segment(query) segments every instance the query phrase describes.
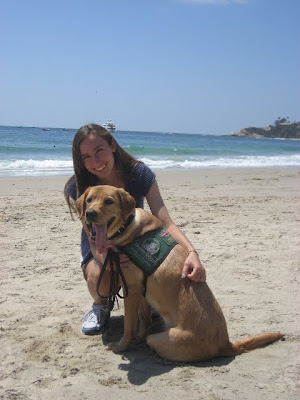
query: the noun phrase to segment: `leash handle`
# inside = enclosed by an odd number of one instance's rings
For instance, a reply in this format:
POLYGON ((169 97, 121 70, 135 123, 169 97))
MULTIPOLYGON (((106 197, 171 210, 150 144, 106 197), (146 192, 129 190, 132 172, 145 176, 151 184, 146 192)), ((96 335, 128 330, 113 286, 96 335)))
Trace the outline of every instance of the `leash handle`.
POLYGON ((128 286, 124 275, 122 269, 121 271, 119 253, 114 251, 112 248, 109 248, 104 262, 101 269, 98 279, 96 287, 96 291, 99 297, 108 299, 108 305, 110 310, 113 309, 116 296, 120 298, 125 298, 128 294, 128 286), (110 287, 108 295, 104 295, 100 293, 99 288, 105 272, 108 262, 110 266, 110 287), (118 291, 116 285, 120 278, 121 278, 124 288, 124 296, 119 295, 120 287, 118 291), (116 266, 116 273, 114 270, 114 263, 116 266))

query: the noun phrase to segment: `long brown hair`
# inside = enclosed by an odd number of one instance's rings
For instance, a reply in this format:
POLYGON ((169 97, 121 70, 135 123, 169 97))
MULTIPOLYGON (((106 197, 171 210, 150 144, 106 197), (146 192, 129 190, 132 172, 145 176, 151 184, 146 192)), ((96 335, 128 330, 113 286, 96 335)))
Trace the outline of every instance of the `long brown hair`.
POLYGON ((64 192, 65 198, 71 213, 75 211, 73 201, 70 197, 67 190, 70 184, 76 180, 77 196, 78 198, 89 186, 93 186, 101 184, 98 177, 89 172, 85 167, 80 152, 80 145, 82 141, 92 134, 97 135, 106 141, 110 147, 115 140, 116 146, 116 151, 113 153, 117 170, 120 174, 121 178, 125 185, 130 178, 132 172, 138 161, 121 147, 109 132, 102 126, 95 124, 87 124, 89 125, 82 126, 76 133, 73 139, 72 152, 74 175, 65 183, 64 192))

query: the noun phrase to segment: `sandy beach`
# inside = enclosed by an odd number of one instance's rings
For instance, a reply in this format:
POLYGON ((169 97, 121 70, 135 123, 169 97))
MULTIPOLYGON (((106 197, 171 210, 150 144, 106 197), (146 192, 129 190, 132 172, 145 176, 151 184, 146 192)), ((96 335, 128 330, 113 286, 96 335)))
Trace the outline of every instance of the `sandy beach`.
POLYGON ((227 321, 229 334, 232 341, 263 332, 283 332, 286 336, 285 340, 234 358, 222 358, 209 361, 189 364, 169 362, 160 358, 144 344, 131 345, 127 352, 118 355, 104 349, 109 340, 119 338, 122 332, 123 301, 112 313, 111 331, 102 336, 87 337, 81 334, 81 317, 90 309, 92 302, 80 269, 80 222, 71 220, 62 192, 68 176, 0 178, 1 257, 2 261, 0 302, 1 334, 0 399, 6 399, 142 399, 190 399, 227 400, 237 399, 292 400, 300 398, 299 376, 300 324, 299 270, 300 264, 300 168, 269 168, 255 169, 173 171, 157 172, 157 178, 165 202, 172 217, 196 247, 207 272, 207 282, 221 306, 227 321))

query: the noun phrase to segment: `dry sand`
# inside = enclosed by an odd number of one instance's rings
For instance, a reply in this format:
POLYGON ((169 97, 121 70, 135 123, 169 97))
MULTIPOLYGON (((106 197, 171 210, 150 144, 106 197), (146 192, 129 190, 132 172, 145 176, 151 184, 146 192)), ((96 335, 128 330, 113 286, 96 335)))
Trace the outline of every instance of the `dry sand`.
POLYGON ((207 281, 223 309, 232 341, 262 332, 282 332, 286 334, 286 340, 235 358, 224 358, 192 364, 174 363, 162 360, 144 344, 132 345, 124 354, 115 354, 104 349, 107 339, 120 337, 122 329, 123 304, 113 312, 112 325, 113 332, 105 336, 88 337, 80 334, 81 318, 90 308, 92 302, 79 266, 80 222, 71 220, 62 195, 62 188, 67 177, 41 177, 1 178, 1 256, 2 260, 0 301, 1 307, 1 365, 0 399, 7 399, 161 399, 238 399, 288 400, 300 398, 299 379, 299 264, 300 259, 299 220, 300 170, 296 168, 274 169, 213 170, 158 172, 157 176, 163 197, 173 219, 187 235, 198 250, 207 272, 207 281))

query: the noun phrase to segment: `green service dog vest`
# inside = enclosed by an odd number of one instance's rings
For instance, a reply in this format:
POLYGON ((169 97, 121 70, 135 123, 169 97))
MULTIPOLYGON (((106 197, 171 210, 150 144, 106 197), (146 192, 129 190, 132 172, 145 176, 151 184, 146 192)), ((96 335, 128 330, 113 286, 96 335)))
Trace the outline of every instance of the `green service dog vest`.
POLYGON ((120 248, 130 259, 133 263, 141 269, 147 277, 153 273, 165 259, 171 250, 177 243, 167 230, 163 227, 149 232, 137 238, 132 242, 120 248))

